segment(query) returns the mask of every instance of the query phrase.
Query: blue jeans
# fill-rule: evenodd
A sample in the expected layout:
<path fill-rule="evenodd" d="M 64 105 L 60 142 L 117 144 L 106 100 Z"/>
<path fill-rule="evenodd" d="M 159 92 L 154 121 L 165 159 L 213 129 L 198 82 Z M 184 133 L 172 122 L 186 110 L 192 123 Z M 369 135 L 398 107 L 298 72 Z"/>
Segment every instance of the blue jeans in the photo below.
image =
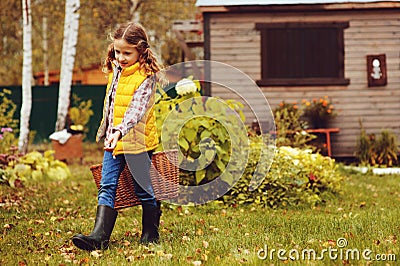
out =
<path fill-rule="evenodd" d="M 98 205 L 106 205 L 112 208 L 114 208 L 117 186 L 119 177 L 126 164 L 128 165 L 133 177 L 135 192 L 141 202 L 143 207 L 156 207 L 156 200 L 151 182 L 149 170 L 151 165 L 151 161 L 152 151 L 138 154 L 123 154 L 113 157 L 112 152 L 105 151 L 104 153 L 102 171 L 102 177 L 100 183 L 100 188 L 98 192 Z"/>

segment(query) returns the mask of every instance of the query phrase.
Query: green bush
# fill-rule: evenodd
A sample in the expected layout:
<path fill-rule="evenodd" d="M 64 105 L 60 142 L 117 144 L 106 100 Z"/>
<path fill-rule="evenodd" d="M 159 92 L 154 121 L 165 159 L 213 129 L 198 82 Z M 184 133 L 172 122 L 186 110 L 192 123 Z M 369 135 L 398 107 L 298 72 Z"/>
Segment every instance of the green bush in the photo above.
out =
<path fill-rule="evenodd" d="M 276 141 L 276 146 L 287 146 L 303 148 L 310 148 L 309 142 L 317 137 L 316 136 L 305 131 L 308 126 L 307 122 L 302 120 L 303 111 L 299 109 L 296 103 L 285 103 L 283 100 L 278 107 L 273 110 L 274 118 L 277 132 Z"/>
<path fill-rule="evenodd" d="M 10 149 L 15 149 L 15 147 L 17 144 L 17 140 L 13 132 L 12 128 L 1 128 L 0 137 L 0 154 L 6 154 L 10 152 Z"/>
<path fill-rule="evenodd" d="M 16 105 L 12 100 L 7 97 L 11 95 L 11 91 L 6 89 L 3 89 L 0 93 L 0 98 L 2 99 L 0 105 L 0 128 L 11 128 L 15 131 L 18 127 L 18 120 L 13 118 L 16 110 Z"/>
<path fill-rule="evenodd" d="M 18 180 L 25 183 L 49 180 L 62 180 L 68 178 L 71 174 L 67 165 L 59 160 L 55 160 L 53 155 L 54 151 L 50 150 L 45 152 L 44 155 L 36 151 L 28 153 L 21 157 L 11 155 L 6 158 L 8 164 L 0 168 L 0 183 L 4 183 L 13 187 L 15 186 L 15 182 Z"/>
<path fill-rule="evenodd" d="M 8 97 L 12 92 L 6 89 L 3 89 L 0 93 L 1 102 L 0 105 L 0 130 L 1 128 L 0 137 L 0 154 L 4 154 L 8 153 L 13 146 L 17 145 L 17 139 L 15 136 L 18 130 L 18 120 L 13 118 L 16 110 L 16 104 L 10 99 Z"/>
<path fill-rule="evenodd" d="M 361 130 L 360 134 L 357 139 L 356 148 L 356 156 L 359 161 L 362 165 L 371 165 L 392 166 L 397 163 L 398 157 L 397 155 L 399 151 L 398 149 L 397 138 L 393 132 L 389 130 L 382 130 L 378 137 L 374 134 L 367 134 L 366 131 L 360 122 Z"/>
<path fill-rule="evenodd" d="M 274 208 L 290 205 L 293 206 L 306 204 L 312 206 L 322 203 L 340 192 L 340 184 L 343 179 L 340 174 L 334 160 L 319 154 L 315 154 L 309 149 L 301 149 L 284 146 L 278 148 L 275 152 L 274 160 L 268 173 L 260 186 L 253 190 L 251 188 L 251 181 L 260 156 L 260 151 L 265 150 L 271 152 L 271 149 L 258 139 L 252 139 L 253 144 L 251 145 L 250 160 L 241 179 L 235 185 L 222 199 L 224 203 L 233 205 L 254 203 Z"/>
<path fill-rule="evenodd" d="M 180 168 L 180 180 L 182 185 L 198 185 L 207 183 L 222 175 L 221 173 L 226 172 L 224 179 L 228 185 L 233 182 L 232 176 L 225 171 L 228 163 L 232 160 L 231 155 L 241 147 L 248 145 L 247 138 L 247 129 L 243 125 L 244 116 L 241 109 L 244 108 L 240 103 L 232 100 L 225 101 L 221 101 L 215 98 L 211 98 L 200 95 L 200 85 L 198 81 L 192 81 L 184 78 L 186 85 L 177 88 L 178 97 L 174 98 L 169 97 L 166 93 L 159 89 L 159 97 L 156 101 L 155 107 L 157 118 L 157 126 L 161 144 L 157 150 L 162 150 L 166 148 L 176 148 L 180 149 L 181 155 L 179 158 Z"/>
<path fill-rule="evenodd" d="M 68 113 L 69 118 L 71 123 L 73 123 L 69 126 L 74 130 L 83 131 L 87 133 L 89 129 L 86 127 L 89 122 L 91 117 L 94 113 L 92 109 L 92 100 L 88 99 L 90 100 L 85 101 L 80 98 L 75 94 L 73 94 L 72 97 L 72 106 L 69 108 Z"/>

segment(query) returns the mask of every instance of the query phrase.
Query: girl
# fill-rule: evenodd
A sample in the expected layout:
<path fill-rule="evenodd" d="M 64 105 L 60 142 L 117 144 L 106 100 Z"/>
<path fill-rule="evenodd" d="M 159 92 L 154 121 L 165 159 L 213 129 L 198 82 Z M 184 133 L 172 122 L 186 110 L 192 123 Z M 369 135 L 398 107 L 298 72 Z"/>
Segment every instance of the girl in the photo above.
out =
<path fill-rule="evenodd" d="M 130 22 L 119 26 L 113 34 L 113 41 L 108 50 L 108 55 L 104 63 L 104 67 L 109 76 L 103 111 L 103 117 L 98 130 L 96 138 L 97 142 L 104 137 L 104 153 L 102 171 L 102 177 L 98 194 L 98 203 L 95 223 L 93 231 L 89 235 L 77 234 L 71 239 L 78 248 L 86 250 L 106 249 L 117 217 L 117 212 L 114 208 L 114 204 L 119 176 L 127 163 L 134 179 L 135 192 L 142 204 L 142 234 L 140 240 L 141 244 L 155 243 L 159 241 L 158 227 L 161 213 L 160 202 L 156 201 L 150 179 L 149 170 L 151 163 L 152 152 L 158 146 L 155 113 L 152 107 L 156 80 L 155 76 L 161 69 L 148 43 L 148 37 L 143 27 L 139 24 Z"/>

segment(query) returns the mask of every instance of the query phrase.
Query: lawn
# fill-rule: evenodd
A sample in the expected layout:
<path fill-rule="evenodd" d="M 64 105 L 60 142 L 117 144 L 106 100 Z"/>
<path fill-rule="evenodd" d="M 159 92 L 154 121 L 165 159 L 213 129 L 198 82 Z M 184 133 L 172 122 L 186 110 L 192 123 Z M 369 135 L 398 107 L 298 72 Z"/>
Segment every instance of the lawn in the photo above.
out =
<path fill-rule="evenodd" d="M 85 161 L 82 166 L 76 163 L 69 165 L 73 176 L 63 181 L 41 183 L 13 189 L 7 186 L 0 186 L 0 224 L 2 231 L 0 238 L 0 265 L 69 265 L 73 264 L 92 265 L 123 265 L 127 264 L 148 265 L 259 265 L 281 264 L 300 265 L 353 265 L 380 264 L 397 265 L 400 259 L 400 250 L 398 240 L 400 229 L 400 175 L 378 176 L 344 172 L 343 195 L 315 208 L 301 207 L 274 210 L 254 205 L 231 207 L 213 201 L 205 205 L 188 207 L 170 205 L 163 202 L 160 231 L 162 239 L 160 245 L 142 246 L 138 244 L 141 230 L 141 211 L 139 207 L 120 210 L 109 250 L 89 252 L 79 250 L 74 247 L 70 239 L 75 234 L 81 232 L 90 233 L 94 223 L 97 192 L 88 166 L 101 161 L 101 148 L 92 144 L 85 147 Z M 365 257 L 376 259 L 380 258 L 386 262 L 368 261 Z"/>

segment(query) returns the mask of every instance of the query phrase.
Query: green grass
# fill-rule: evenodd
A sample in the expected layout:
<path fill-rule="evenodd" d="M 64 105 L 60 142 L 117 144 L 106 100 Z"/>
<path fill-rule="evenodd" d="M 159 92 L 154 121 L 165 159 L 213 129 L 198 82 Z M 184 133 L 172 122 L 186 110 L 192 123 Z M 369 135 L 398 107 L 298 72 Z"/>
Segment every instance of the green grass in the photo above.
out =
<path fill-rule="evenodd" d="M 85 165 L 73 164 L 69 166 L 73 175 L 70 179 L 59 182 L 47 182 L 14 189 L 6 186 L 0 186 L 0 265 L 69 265 L 73 264 L 94 265 L 123 265 L 127 264 L 144 265 L 192 265 L 196 261 L 201 261 L 202 265 L 277 265 L 289 263 L 291 265 L 365 265 L 370 263 L 362 259 L 329 259 L 329 254 L 325 253 L 324 260 L 279 260 L 276 250 L 270 259 L 272 249 L 282 249 L 293 255 L 305 249 L 314 249 L 319 257 L 323 249 L 336 248 L 336 240 L 344 237 L 347 241 L 347 246 L 339 250 L 357 249 L 361 252 L 366 249 L 372 250 L 373 254 L 395 254 L 397 261 L 385 261 L 389 265 L 396 265 L 400 259 L 400 250 L 397 237 L 400 231 L 400 175 L 383 176 L 347 174 L 343 187 L 343 195 L 317 208 L 304 207 L 273 210 L 255 206 L 227 207 L 216 202 L 194 207 L 181 207 L 164 204 L 160 230 L 162 240 L 160 245 L 146 247 L 138 245 L 141 229 L 141 207 L 130 208 L 119 212 L 117 222 L 112 236 L 109 250 L 90 253 L 76 249 L 70 239 L 76 233 L 90 233 L 93 226 L 96 207 L 96 189 L 88 165 L 101 161 L 101 148 L 92 144 L 85 148 Z M 264 247 L 268 248 L 267 259 L 261 260 L 257 255 Z M 372 265 L 382 265 L 375 261 Z"/>

